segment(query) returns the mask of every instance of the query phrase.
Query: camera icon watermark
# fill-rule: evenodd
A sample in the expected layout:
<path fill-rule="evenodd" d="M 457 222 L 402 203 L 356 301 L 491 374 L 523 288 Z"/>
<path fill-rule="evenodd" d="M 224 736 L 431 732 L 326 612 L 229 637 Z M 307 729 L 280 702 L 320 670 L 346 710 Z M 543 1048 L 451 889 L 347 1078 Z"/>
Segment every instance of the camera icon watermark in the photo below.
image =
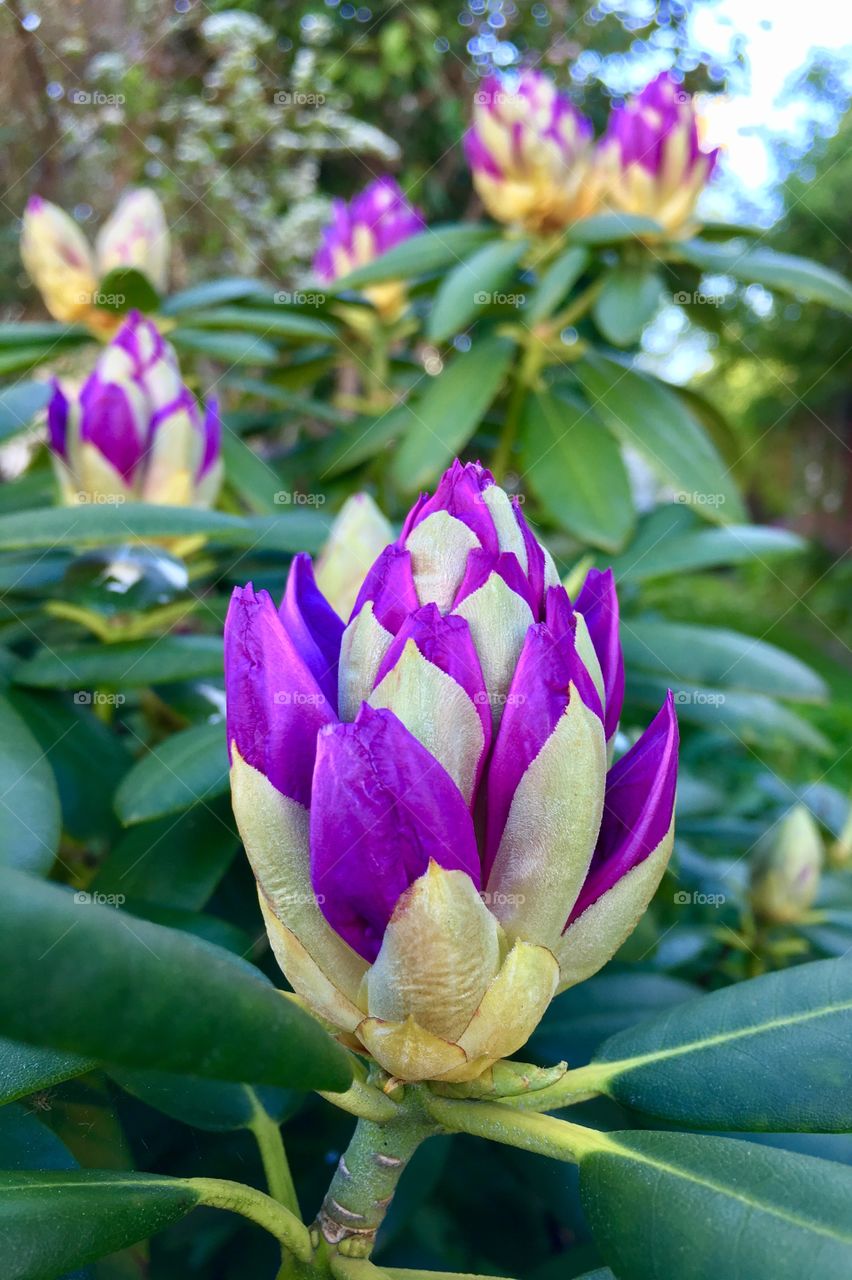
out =
<path fill-rule="evenodd" d="M 715 507 L 722 507 L 726 502 L 726 495 L 721 493 L 710 493 L 678 491 L 674 496 L 674 502 L 684 505 Z"/>
<path fill-rule="evenodd" d="M 684 706 L 688 705 L 718 707 L 724 705 L 726 698 L 722 692 L 708 690 L 678 690 L 674 692 L 673 701 L 676 706 Z"/>
<path fill-rule="evenodd" d="M 500 906 L 515 906 L 522 905 L 525 901 L 525 895 L 512 893 L 498 892 L 490 892 L 486 890 L 482 890 L 479 895 L 484 904 L 489 907 Z"/>
<path fill-rule="evenodd" d="M 720 907 L 727 901 L 726 896 L 720 893 L 712 894 L 680 890 L 673 893 L 673 901 L 675 905 L 694 905 Z"/>
<path fill-rule="evenodd" d="M 119 506 L 124 504 L 127 500 L 124 495 L 85 491 L 77 491 L 74 496 L 75 502 L 80 505 L 112 505 Z"/>
<path fill-rule="evenodd" d="M 90 91 L 78 89 L 73 89 L 68 96 L 68 101 L 75 105 L 96 106 L 123 106 L 126 102 L 126 95 L 118 93 L 106 93 L 96 90 Z"/>
<path fill-rule="evenodd" d="M 306 493 L 294 491 L 277 491 L 273 498 L 275 505 L 315 506 L 319 507 L 324 505 L 326 501 L 326 495 L 319 493 Z"/>
<path fill-rule="evenodd" d="M 126 702 L 126 696 L 120 693 L 108 693 L 101 691 L 95 691 L 77 690 L 73 696 L 73 702 L 77 705 L 122 707 Z"/>
<path fill-rule="evenodd" d="M 476 306 L 494 305 L 520 307 L 526 303 L 526 295 L 522 293 L 506 293 L 498 291 L 477 291 L 472 298 Z"/>
<path fill-rule="evenodd" d="M 278 305 L 289 305 L 305 307 L 320 307 L 326 303 L 326 294 L 319 292 L 289 291 L 283 290 L 276 292 L 273 296 L 274 303 Z"/>
<path fill-rule="evenodd" d="M 671 295 L 671 302 L 676 306 L 699 305 L 707 305 L 717 307 L 721 306 L 725 300 L 725 295 L 705 293 L 699 290 L 689 291 L 682 290 Z"/>
<path fill-rule="evenodd" d="M 281 90 L 273 93 L 273 102 L 277 105 L 303 107 L 318 107 L 324 105 L 326 101 L 326 96 L 320 92 L 295 90 Z"/>
<path fill-rule="evenodd" d="M 117 908 L 122 907 L 126 901 L 126 896 L 122 894 L 107 894 L 96 891 L 91 892 L 82 890 L 74 892 L 74 903 L 80 905 L 94 905 L 111 906 Z"/>
<path fill-rule="evenodd" d="M 323 705 L 327 702 L 323 694 L 319 692 L 310 693 L 303 691 L 278 690 L 273 694 L 273 701 L 274 705 L 315 706 Z"/>

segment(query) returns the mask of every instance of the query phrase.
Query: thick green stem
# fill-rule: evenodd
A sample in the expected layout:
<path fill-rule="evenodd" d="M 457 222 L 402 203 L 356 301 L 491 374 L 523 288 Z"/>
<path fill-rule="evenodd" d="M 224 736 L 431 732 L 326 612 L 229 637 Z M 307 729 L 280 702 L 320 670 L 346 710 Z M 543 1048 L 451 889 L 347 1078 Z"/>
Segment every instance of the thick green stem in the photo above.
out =
<path fill-rule="evenodd" d="M 190 1178 L 185 1182 L 199 1194 L 199 1204 L 229 1210 L 245 1217 L 268 1231 L 288 1250 L 302 1261 L 309 1262 L 312 1257 L 312 1246 L 309 1231 L 297 1217 L 282 1205 L 265 1194 L 245 1185 L 218 1179 Z"/>
<path fill-rule="evenodd" d="M 369 1256 L 377 1233 L 404 1169 L 422 1141 L 438 1131 L 438 1127 L 423 1111 L 412 1091 L 406 1090 L 405 1106 L 399 1107 L 394 1118 L 382 1123 L 360 1118 L 350 1143 L 341 1159 L 317 1219 L 317 1226 L 331 1249 L 348 1256 L 365 1258 Z"/>
<path fill-rule="evenodd" d="M 590 1152 L 614 1147 L 606 1135 L 594 1130 L 548 1116 L 521 1112 L 504 1104 L 449 1100 L 427 1092 L 423 1098 L 424 1104 L 433 1118 L 450 1131 L 463 1132 L 516 1147 L 555 1159 L 577 1163 Z"/>
<path fill-rule="evenodd" d="M 493 456 L 491 468 L 498 483 L 502 481 L 510 468 L 511 458 L 520 421 L 521 414 L 528 390 L 527 384 L 518 370 L 510 395 L 503 426 L 496 449 Z"/>
<path fill-rule="evenodd" d="M 393 1119 L 399 1113 L 399 1107 L 392 1099 L 371 1085 L 356 1078 L 347 1091 L 340 1093 L 318 1091 L 323 1098 L 343 1110 L 355 1116 L 379 1123 L 383 1123 Z"/>

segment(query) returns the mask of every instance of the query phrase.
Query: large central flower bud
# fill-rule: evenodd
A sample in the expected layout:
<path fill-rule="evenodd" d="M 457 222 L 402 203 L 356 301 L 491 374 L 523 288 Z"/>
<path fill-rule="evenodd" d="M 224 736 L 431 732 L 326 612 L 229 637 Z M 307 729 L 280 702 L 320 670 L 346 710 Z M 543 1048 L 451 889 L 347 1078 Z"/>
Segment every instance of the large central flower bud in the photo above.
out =
<path fill-rule="evenodd" d="M 629 934 L 659 882 L 671 849 L 677 731 L 670 698 L 641 739 L 608 771 L 607 752 L 619 721 L 624 681 L 612 574 L 591 570 L 574 606 L 517 506 L 481 466 L 453 464 L 433 497 L 420 497 L 397 540 L 384 550 L 368 572 L 346 627 L 319 592 L 307 556 L 296 557 L 281 607 L 250 587 L 236 591 L 226 626 L 226 670 L 234 810 L 259 883 L 261 904 L 275 953 L 295 990 L 352 1044 L 400 1079 L 468 1080 L 525 1043 L 555 992 L 594 974 Z"/>

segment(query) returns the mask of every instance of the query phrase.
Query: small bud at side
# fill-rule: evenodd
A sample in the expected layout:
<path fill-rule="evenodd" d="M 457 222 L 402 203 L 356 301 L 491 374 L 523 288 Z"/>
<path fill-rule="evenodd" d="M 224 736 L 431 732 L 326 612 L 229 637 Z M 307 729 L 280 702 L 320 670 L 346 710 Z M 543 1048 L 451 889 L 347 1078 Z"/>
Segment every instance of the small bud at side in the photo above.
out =
<path fill-rule="evenodd" d="M 817 895 L 823 863 L 823 842 L 818 828 L 809 811 L 800 804 L 795 806 L 776 828 L 769 832 L 758 848 L 752 869 L 750 899 L 756 915 L 767 922 L 777 924 L 792 923 L 802 918 L 812 905 Z"/>

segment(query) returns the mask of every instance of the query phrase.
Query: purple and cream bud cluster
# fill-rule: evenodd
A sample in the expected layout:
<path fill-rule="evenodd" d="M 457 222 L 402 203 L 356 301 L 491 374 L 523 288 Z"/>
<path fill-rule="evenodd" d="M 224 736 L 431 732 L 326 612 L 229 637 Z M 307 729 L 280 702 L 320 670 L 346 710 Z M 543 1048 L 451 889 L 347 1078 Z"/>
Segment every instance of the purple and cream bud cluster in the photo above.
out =
<path fill-rule="evenodd" d="M 527 69 L 501 78 L 488 76 L 474 98 L 472 124 L 464 140 L 474 184 L 488 212 L 499 221 L 541 234 L 559 230 L 603 209 L 652 217 L 670 234 L 682 233 L 687 226 L 697 199 L 712 174 L 719 153 L 701 151 L 694 102 L 668 72 L 658 76 L 635 97 L 613 108 L 603 138 L 595 145 L 591 124 L 545 73 Z"/>
<path fill-rule="evenodd" d="M 336 281 L 370 262 L 406 239 L 425 229 L 425 222 L 421 212 L 409 203 L 396 181 L 388 176 L 374 181 L 348 203 L 339 199 L 332 201 L 332 221 L 324 228 L 320 246 L 314 260 L 314 271 L 319 280 L 329 282 Z M 390 321 L 397 318 L 405 304 L 405 289 L 398 281 L 372 286 L 363 292 L 384 318 Z"/>
<path fill-rule="evenodd" d="M 339 617 L 317 587 L 308 557 L 296 556 L 280 608 L 263 591 L 236 590 L 226 624 L 226 683 L 234 810 L 255 875 L 272 946 L 292 986 L 343 1036 L 399 1079 L 467 1080 L 522 1046 L 556 992 L 586 978 L 607 961 L 635 925 L 660 880 L 671 850 L 678 731 L 670 697 L 637 743 L 608 768 L 625 690 L 617 601 L 611 572 L 590 571 L 573 604 L 519 508 L 479 464 L 453 464 L 432 496 L 423 495 L 367 574 L 348 620 Z"/>
<path fill-rule="evenodd" d="M 182 379 L 174 350 L 152 323 L 133 311 L 100 356 L 94 369 L 77 394 L 65 391 L 57 381 L 48 409 L 49 442 L 66 503 L 91 503 L 134 500 L 171 505 L 212 506 L 222 480 L 221 427 L 216 400 L 211 398 L 203 412 Z"/>

